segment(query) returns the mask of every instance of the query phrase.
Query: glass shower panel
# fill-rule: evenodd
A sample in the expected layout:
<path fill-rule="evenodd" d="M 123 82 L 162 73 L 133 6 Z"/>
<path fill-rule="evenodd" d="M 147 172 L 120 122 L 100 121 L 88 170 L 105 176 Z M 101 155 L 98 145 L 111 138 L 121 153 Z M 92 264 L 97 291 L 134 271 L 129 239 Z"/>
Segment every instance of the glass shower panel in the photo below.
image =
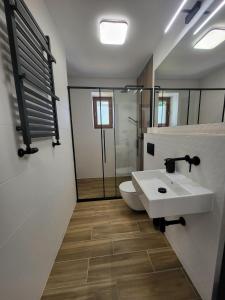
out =
<path fill-rule="evenodd" d="M 223 114 L 224 100 L 225 99 L 224 95 L 224 91 L 220 90 L 206 90 L 201 92 L 201 98 L 199 110 L 199 124 L 216 123 L 222 122 L 223 118 Z M 212 101 L 213 103 L 213 110 L 212 107 Z"/>
<path fill-rule="evenodd" d="M 116 193 L 119 197 L 119 184 L 124 181 L 131 180 L 131 172 L 137 170 L 137 144 L 138 122 L 138 114 L 137 97 L 139 92 L 137 91 L 116 90 L 114 93 L 114 107 L 115 115 L 114 113 L 115 143 L 115 150 L 116 164 L 115 168 L 116 186 Z"/>
<path fill-rule="evenodd" d="M 190 92 L 190 101 L 188 111 L 187 121 L 187 125 L 193 125 L 198 124 L 198 113 L 199 107 L 200 91 L 196 91 L 192 90 Z"/>
<path fill-rule="evenodd" d="M 76 166 L 77 190 L 79 200 L 85 199 L 104 198 L 103 172 L 102 149 L 102 129 L 95 129 L 94 114 L 94 106 L 93 102 L 95 97 L 99 99 L 100 95 L 99 90 L 79 89 L 71 89 L 70 94 L 72 118 L 74 135 L 74 142 Z"/>
<path fill-rule="evenodd" d="M 101 105 L 99 105 L 100 119 L 102 126 L 102 142 L 103 164 L 104 188 L 104 193 L 106 198 L 111 197 L 116 197 L 115 180 L 115 134 L 114 129 L 115 131 L 114 108 L 114 94 L 113 90 L 107 89 L 101 89 L 100 94 L 101 92 Z"/>

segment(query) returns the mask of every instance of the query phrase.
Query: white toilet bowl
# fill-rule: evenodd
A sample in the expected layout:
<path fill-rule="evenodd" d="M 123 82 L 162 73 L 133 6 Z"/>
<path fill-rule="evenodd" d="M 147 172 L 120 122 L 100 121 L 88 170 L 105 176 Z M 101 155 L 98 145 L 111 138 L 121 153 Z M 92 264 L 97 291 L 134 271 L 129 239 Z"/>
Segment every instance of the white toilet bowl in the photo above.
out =
<path fill-rule="evenodd" d="M 132 209 L 136 211 L 144 211 L 145 209 L 140 200 L 131 181 L 127 181 L 122 183 L 119 185 L 120 192 L 122 197 L 128 206 Z"/>

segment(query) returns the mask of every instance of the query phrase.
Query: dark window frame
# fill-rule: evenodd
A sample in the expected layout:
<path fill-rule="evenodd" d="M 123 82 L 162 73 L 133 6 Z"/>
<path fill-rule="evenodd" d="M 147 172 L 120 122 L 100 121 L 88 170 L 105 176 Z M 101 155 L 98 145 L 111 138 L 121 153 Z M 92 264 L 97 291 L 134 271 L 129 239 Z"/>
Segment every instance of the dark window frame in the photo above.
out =
<path fill-rule="evenodd" d="M 97 129 L 109 129 L 113 128 L 113 114 L 112 101 L 112 97 L 93 97 L 93 108 L 94 124 L 94 128 Z M 107 101 L 109 104 L 109 124 L 107 125 L 99 125 L 98 122 L 97 104 L 97 103 L 100 101 L 100 102 Z"/>
<path fill-rule="evenodd" d="M 171 98 L 169 97 L 159 97 L 159 101 L 164 102 L 166 102 L 166 123 L 159 123 L 158 121 L 158 127 L 167 127 L 169 126 L 170 116 L 170 102 Z"/>

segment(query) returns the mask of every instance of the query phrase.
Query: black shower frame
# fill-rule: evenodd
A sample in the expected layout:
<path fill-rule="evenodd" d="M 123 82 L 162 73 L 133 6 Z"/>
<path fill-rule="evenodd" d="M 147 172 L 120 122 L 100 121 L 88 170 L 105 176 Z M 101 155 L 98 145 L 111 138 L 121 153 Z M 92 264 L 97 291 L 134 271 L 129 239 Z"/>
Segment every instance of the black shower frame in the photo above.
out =
<path fill-rule="evenodd" d="M 113 92 L 113 100 L 115 99 L 114 92 L 119 90 L 120 91 L 124 90 L 125 91 L 133 91 L 131 90 L 138 91 L 150 91 L 149 102 L 150 100 L 150 112 L 149 127 L 153 127 L 152 126 L 153 117 L 152 119 L 153 99 L 153 89 L 151 88 L 144 88 L 141 86 L 137 86 L 115 87 L 109 87 L 89 86 L 69 86 L 67 87 L 68 91 L 69 107 L 70 111 L 70 117 L 71 129 L 73 154 L 74 168 L 75 179 L 76 189 L 76 193 L 77 201 L 79 202 L 83 202 L 105 200 L 111 200 L 118 199 L 122 198 L 120 196 L 108 197 L 106 195 L 105 189 L 105 185 L 104 166 L 103 155 L 102 156 L 102 164 L 103 184 L 102 182 L 103 188 L 103 197 L 94 198 L 80 199 L 79 198 L 79 197 L 77 178 L 76 157 L 75 144 L 73 126 L 72 110 L 71 105 L 71 100 L 72 102 L 70 91 L 74 89 L 75 90 L 94 90 L 98 91 L 101 96 L 101 90 L 109 90 Z M 114 153 L 115 157 L 115 190 L 116 188 L 116 149 Z M 102 127 L 100 128 L 101 132 L 101 140 L 102 142 L 103 133 L 103 129 Z M 115 148 L 115 129 L 114 131 L 114 150 Z M 101 141 L 101 148 L 103 154 L 103 152 L 103 144 Z M 141 126 L 141 135 L 143 135 L 143 130 Z M 115 101 L 113 101 L 114 109 L 115 111 Z M 141 105 L 142 107 L 142 103 L 141 101 Z"/>

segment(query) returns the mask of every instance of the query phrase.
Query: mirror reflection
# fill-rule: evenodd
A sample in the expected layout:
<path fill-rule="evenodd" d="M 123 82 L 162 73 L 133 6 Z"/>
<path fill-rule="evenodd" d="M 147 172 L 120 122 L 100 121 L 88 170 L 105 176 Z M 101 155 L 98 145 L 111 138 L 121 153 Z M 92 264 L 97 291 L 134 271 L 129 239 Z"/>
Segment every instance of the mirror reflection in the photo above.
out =
<path fill-rule="evenodd" d="M 156 71 L 155 76 L 155 86 L 154 125 L 160 127 L 201 124 L 224 122 L 225 84 L 225 38 L 222 37 L 225 31 L 225 7 L 217 15 L 208 22 L 203 28 L 199 29 L 201 24 L 207 17 L 207 15 L 191 30 L 187 34 L 170 53 Z"/>

